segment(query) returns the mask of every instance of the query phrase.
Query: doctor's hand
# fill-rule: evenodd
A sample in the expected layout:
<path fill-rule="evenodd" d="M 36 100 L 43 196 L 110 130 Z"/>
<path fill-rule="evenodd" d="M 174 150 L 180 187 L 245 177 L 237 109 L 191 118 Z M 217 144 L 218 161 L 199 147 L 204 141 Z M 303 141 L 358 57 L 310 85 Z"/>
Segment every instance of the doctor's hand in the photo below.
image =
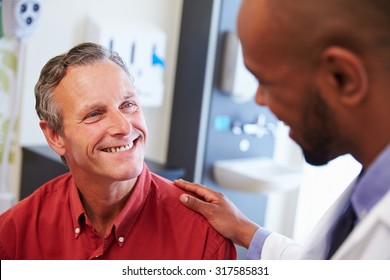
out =
<path fill-rule="evenodd" d="M 183 194 L 180 196 L 180 200 L 184 205 L 205 217 L 214 229 L 222 235 L 238 245 L 248 248 L 252 238 L 259 226 L 250 220 L 227 198 L 221 193 L 213 191 L 202 185 L 188 182 L 181 179 L 173 181 L 177 187 L 195 195 L 196 197 L 187 194 Z"/>

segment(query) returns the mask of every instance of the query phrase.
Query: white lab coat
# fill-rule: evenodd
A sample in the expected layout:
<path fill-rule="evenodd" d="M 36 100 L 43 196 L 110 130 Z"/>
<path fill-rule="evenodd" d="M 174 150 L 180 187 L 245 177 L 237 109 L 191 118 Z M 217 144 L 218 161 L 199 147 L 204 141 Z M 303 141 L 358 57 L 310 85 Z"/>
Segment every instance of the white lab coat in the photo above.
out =
<path fill-rule="evenodd" d="M 388 192 L 371 210 L 354 229 L 345 241 L 336 252 L 332 259 L 390 259 L 390 192 Z M 352 193 L 354 181 L 330 208 L 325 214 L 319 222 L 303 247 L 298 246 L 295 242 L 288 238 L 276 233 L 272 233 L 266 240 L 262 252 L 262 259 L 325 259 L 327 254 L 327 244 L 326 237 L 329 230 L 335 222 L 348 201 Z"/>

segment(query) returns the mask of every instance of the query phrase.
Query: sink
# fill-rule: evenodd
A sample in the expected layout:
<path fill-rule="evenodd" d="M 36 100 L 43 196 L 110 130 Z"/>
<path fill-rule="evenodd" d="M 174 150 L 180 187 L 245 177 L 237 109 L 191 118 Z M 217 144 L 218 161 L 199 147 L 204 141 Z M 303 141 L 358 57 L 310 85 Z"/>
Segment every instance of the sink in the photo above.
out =
<path fill-rule="evenodd" d="M 302 179 L 302 172 L 301 168 L 295 168 L 280 164 L 269 158 L 251 158 L 249 159 L 244 159 L 222 160 L 216 161 L 213 166 L 213 173 L 216 183 L 222 187 L 241 191 L 266 193 L 278 191 L 288 191 L 299 187 Z"/>

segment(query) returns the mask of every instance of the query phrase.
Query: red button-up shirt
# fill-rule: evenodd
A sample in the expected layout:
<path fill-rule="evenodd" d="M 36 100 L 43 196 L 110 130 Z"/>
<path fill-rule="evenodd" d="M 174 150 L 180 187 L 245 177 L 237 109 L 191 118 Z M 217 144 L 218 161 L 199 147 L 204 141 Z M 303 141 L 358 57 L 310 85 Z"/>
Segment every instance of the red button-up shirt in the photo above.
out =
<path fill-rule="evenodd" d="M 70 173 L 60 176 L 45 184 L 28 197 L 0 216 L 0 259 L 7 259 L 236 259 L 236 251 L 234 245 L 216 232 L 201 215 L 191 211 L 180 203 L 179 197 L 183 192 L 177 188 L 169 181 L 150 172 L 145 165 L 142 173 L 139 177 L 130 197 L 127 203 L 115 221 L 109 234 L 104 237 L 99 236 L 89 222 L 79 196 L 77 188 Z"/>

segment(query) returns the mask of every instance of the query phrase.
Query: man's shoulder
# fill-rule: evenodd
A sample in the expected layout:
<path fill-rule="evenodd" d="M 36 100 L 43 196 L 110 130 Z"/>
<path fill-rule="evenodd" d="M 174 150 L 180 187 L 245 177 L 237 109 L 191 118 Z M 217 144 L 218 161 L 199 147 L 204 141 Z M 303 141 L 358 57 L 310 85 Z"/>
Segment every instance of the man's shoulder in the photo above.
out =
<path fill-rule="evenodd" d="M 50 180 L 39 187 L 29 196 L 23 200 L 32 200 L 39 199 L 44 196 L 58 195 L 62 195 L 69 190 L 68 188 L 71 184 L 73 182 L 73 178 L 71 174 L 69 173 L 70 172 L 63 174 L 56 177 Z"/>
<path fill-rule="evenodd" d="M 0 223 L 8 219 L 16 220 L 14 219 L 24 218 L 29 215 L 34 215 L 33 213 L 38 209 L 42 210 L 42 206 L 46 205 L 48 209 L 50 205 L 50 200 L 52 199 L 57 201 L 60 197 L 62 200 L 68 191 L 68 187 L 70 183 L 73 179 L 70 173 L 66 173 L 55 178 L 47 182 L 38 188 L 31 194 L 17 203 L 0 216 Z"/>
<path fill-rule="evenodd" d="M 175 186 L 173 182 L 154 173 L 151 173 L 152 177 L 152 182 L 151 191 L 149 195 L 153 199 L 157 200 L 160 206 L 168 210 L 170 209 L 174 211 L 179 215 L 184 216 L 189 219 L 196 220 L 208 226 L 210 225 L 205 218 L 201 215 L 189 209 L 182 204 L 179 199 L 180 195 L 186 193 L 181 189 Z"/>
<path fill-rule="evenodd" d="M 71 174 L 64 174 L 49 181 L 41 186 L 30 195 L 16 204 L 5 212 L 0 217 L 0 257 L 5 259 L 26 258 L 26 253 L 25 248 L 32 248 L 36 245 L 39 246 L 39 241 L 48 241 L 44 238 L 41 240 L 42 236 L 50 236 L 46 234 L 52 231 L 53 222 L 57 225 L 64 221 L 58 218 L 64 218 L 63 214 L 67 209 L 66 205 L 70 203 L 68 198 L 69 190 L 68 186 L 72 180 Z M 31 256 L 39 256 L 39 251 L 30 250 Z M 30 243 L 33 239 L 36 244 Z M 36 252 L 38 255 L 34 255 Z"/>
<path fill-rule="evenodd" d="M 185 232 L 190 235 L 196 235 L 198 244 L 202 244 L 206 249 L 208 258 L 218 258 L 235 259 L 236 255 L 233 243 L 225 238 L 216 231 L 202 215 L 191 210 L 182 204 L 179 199 L 180 195 L 185 193 L 183 190 L 177 187 L 170 181 L 157 175 L 152 173 L 152 186 L 148 198 L 153 200 L 155 204 L 153 208 L 158 209 L 159 215 L 163 215 L 167 225 L 171 219 L 176 229 L 181 229 L 182 235 Z M 216 257 L 216 255 L 222 253 L 228 255 Z M 195 240 L 190 238 L 194 244 Z"/>

